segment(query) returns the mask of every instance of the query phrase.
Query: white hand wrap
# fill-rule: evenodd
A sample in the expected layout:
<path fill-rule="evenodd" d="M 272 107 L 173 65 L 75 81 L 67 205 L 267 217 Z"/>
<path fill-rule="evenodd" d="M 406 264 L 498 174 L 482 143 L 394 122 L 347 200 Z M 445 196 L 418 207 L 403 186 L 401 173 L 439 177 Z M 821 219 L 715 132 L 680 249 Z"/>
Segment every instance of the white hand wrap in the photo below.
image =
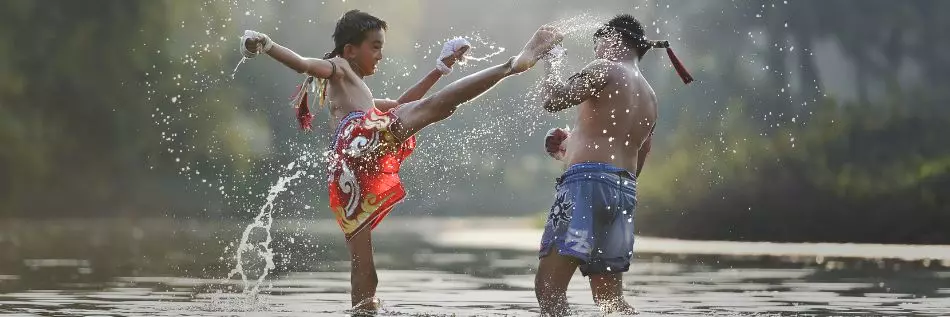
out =
<path fill-rule="evenodd" d="M 245 34 L 241 37 L 240 50 L 243 56 L 247 58 L 253 58 L 262 52 L 267 53 L 273 46 L 273 41 L 265 34 L 258 32 L 250 30 L 245 30 Z M 248 50 L 246 44 L 248 40 L 253 40 L 257 42 L 257 49 L 253 51 Z"/>
<path fill-rule="evenodd" d="M 443 74 L 450 74 L 453 69 L 444 64 L 442 60 L 447 57 L 456 53 L 460 49 L 464 47 L 470 47 L 470 43 L 464 38 L 460 37 L 456 37 L 444 43 L 442 50 L 438 58 L 437 57 L 436 68 Z"/>

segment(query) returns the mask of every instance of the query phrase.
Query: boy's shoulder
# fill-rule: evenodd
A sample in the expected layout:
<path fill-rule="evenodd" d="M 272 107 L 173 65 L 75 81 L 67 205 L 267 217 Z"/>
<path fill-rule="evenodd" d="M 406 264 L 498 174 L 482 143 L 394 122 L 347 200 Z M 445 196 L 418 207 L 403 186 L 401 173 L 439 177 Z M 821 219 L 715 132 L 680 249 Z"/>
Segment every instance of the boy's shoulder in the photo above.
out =
<path fill-rule="evenodd" d="M 587 64 L 582 70 L 569 78 L 570 82 L 582 78 L 592 85 L 599 87 L 603 87 L 611 83 L 613 83 L 623 78 L 624 66 L 620 63 L 615 61 L 611 61 L 607 59 L 595 59 Z"/>
<path fill-rule="evenodd" d="M 596 59 L 587 64 L 584 69 L 584 72 L 594 75 L 599 75 L 600 77 L 609 78 L 613 76 L 610 76 L 618 73 L 622 71 L 624 66 L 620 62 L 612 61 L 607 59 L 599 58 L 601 59 Z"/>
<path fill-rule="evenodd" d="M 339 56 L 335 56 L 325 60 L 332 62 L 336 64 L 348 64 L 347 60 Z"/>
<path fill-rule="evenodd" d="M 353 71 L 348 60 L 338 56 L 330 58 L 326 60 L 333 64 L 337 69 L 338 71 L 342 71 L 345 74 L 351 74 Z"/>

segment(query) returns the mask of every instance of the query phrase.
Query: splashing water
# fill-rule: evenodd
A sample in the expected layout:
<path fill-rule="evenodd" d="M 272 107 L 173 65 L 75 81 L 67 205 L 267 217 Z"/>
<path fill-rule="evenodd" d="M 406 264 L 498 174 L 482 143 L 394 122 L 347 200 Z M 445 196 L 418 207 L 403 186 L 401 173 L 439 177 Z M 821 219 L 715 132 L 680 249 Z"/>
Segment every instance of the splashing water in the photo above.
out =
<path fill-rule="evenodd" d="M 467 37 L 474 42 L 469 53 L 466 54 L 463 59 L 458 61 L 458 65 L 465 65 L 470 61 L 483 62 L 488 61 L 495 56 L 507 51 L 504 47 L 496 46 L 495 43 L 485 38 L 476 32 Z M 487 47 L 490 51 L 482 56 L 477 56 L 477 49 L 480 47 Z"/>
<path fill-rule="evenodd" d="M 608 20 L 609 16 L 602 16 L 589 13 L 583 13 L 560 19 L 549 24 L 558 29 L 564 36 L 561 47 L 578 45 L 585 47 L 592 45 L 592 36 L 596 30 L 602 26 L 604 21 Z M 564 53 L 551 56 L 545 57 L 551 68 L 552 73 L 558 78 L 563 78 L 568 66 L 567 57 L 570 51 L 565 51 Z M 528 91 L 523 102 L 528 107 L 538 104 L 541 97 L 542 88 L 544 76 L 538 78 Z M 536 121 L 541 119 L 539 115 L 534 115 L 538 117 Z M 594 58 L 591 54 L 589 58 Z M 530 115 L 529 111 L 526 115 Z"/>
<path fill-rule="evenodd" d="M 506 51 L 506 48 L 499 46 L 493 41 L 489 39 L 477 32 L 472 32 L 461 36 L 468 39 L 471 44 L 470 48 L 463 58 L 457 62 L 457 65 L 467 65 L 469 61 L 480 62 L 490 62 L 492 58 Z M 441 50 L 441 46 L 450 39 L 444 39 L 444 40 L 430 45 L 423 49 L 421 45 L 416 44 L 415 48 L 425 52 L 423 59 L 428 60 L 433 54 L 437 55 Z"/>
<path fill-rule="evenodd" d="M 264 280 L 270 271 L 275 268 L 273 257 L 274 253 L 270 245 L 272 241 L 271 228 L 274 218 L 274 206 L 275 200 L 279 194 L 287 190 L 287 185 L 292 181 L 306 174 L 304 171 L 298 170 L 293 175 L 280 177 L 274 186 L 270 188 L 264 204 L 252 223 L 245 228 L 235 254 L 235 268 L 229 273 L 228 278 L 238 275 L 242 278 L 244 294 L 251 298 L 256 297 Z M 264 266 L 256 279 L 250 280 L 244 266 L 246 262 L 244 256 L 251 251 L 259 260 L 264 260 Z M 252 234 L 258 228 L 265 236 L 262 242 L 251 242 Z M 287 166 L 287 170 L 292 170 L 297 162 L 292 162 Z"/>
<path fill-rule="evenodd" d="M 241 66 L 247 59 L 247 57 L 242 56 L 241 60 L 239 61 L 233 70 L 231 75 L 232 79 L 234 79 L 237 71 L 240 65 Z"/>
<path fill-rule="evenodd" d="M 596 29 L 600 28 L 609 17 L 605 15 L 596 15 L 589 13 L 582 13 L 577 15 L 561 19 L 550 24 L 554 26 L 563 34 L 566 40 L 579 41 L 590 41 L 591 38 Z"/>
<path fill-rule="evenodd" d="M 479 57 L 474 56 L 470 55 L 466 55 L 460 60 L 458 62 L 459 65 L 466 65 L 468 61 L 479 61 L 477 62 L 487 61 L 491 58 L 495 56 L 504 52 L 506 48 L 502 47 L 498 47 L 490 46 L 490 49 L 493 49 L 494 51 L 483 56 Z"/>

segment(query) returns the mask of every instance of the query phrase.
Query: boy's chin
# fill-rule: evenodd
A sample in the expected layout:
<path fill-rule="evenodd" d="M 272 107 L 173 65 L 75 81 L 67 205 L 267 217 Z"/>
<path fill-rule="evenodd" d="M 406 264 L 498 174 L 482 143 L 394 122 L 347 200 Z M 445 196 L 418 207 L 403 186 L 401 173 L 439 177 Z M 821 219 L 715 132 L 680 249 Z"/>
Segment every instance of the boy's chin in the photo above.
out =
<path fill-rule="evenodd" d="M 367 76 L 373 75 L 377 73 L 378 69 L 376 66 L 368 67 L 369 71 L 366 75 Z"/>

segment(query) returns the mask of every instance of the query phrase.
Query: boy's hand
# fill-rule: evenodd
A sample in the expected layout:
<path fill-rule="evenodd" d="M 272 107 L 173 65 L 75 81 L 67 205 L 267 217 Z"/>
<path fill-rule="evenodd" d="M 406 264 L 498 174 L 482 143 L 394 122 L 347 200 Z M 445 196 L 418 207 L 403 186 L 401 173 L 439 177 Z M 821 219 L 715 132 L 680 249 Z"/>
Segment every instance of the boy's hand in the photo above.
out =
<path fill-rule="evenodd" d="M 273 45 L 273 42 L 266 34 L 250 30 L 246 30 L 244 34 L 241 38 L 241 52 L 244 57 L 248 58 L 252 58 L 263 52 L 264 54 L 271 49 Z"/>
<path fill-rule="evenodd" d="M 544 140 L 545 145 L 545 149 L 548 155 L 557 160 L 563 160 L 566 153 L 564 142 L 569 136 L 569 132 L 561 128 L 552 128 L 547 133 Z"/>
<path fill-rule="evenodd" d="M 451 73 L 453 65 L 459 60 L 460 60 L 470 47 L 470 43 L 465 38 L 457 37 L 444 43 L 443 47 L 436 65 L 437 69 L 443 74 L 447 74 Z"/>

